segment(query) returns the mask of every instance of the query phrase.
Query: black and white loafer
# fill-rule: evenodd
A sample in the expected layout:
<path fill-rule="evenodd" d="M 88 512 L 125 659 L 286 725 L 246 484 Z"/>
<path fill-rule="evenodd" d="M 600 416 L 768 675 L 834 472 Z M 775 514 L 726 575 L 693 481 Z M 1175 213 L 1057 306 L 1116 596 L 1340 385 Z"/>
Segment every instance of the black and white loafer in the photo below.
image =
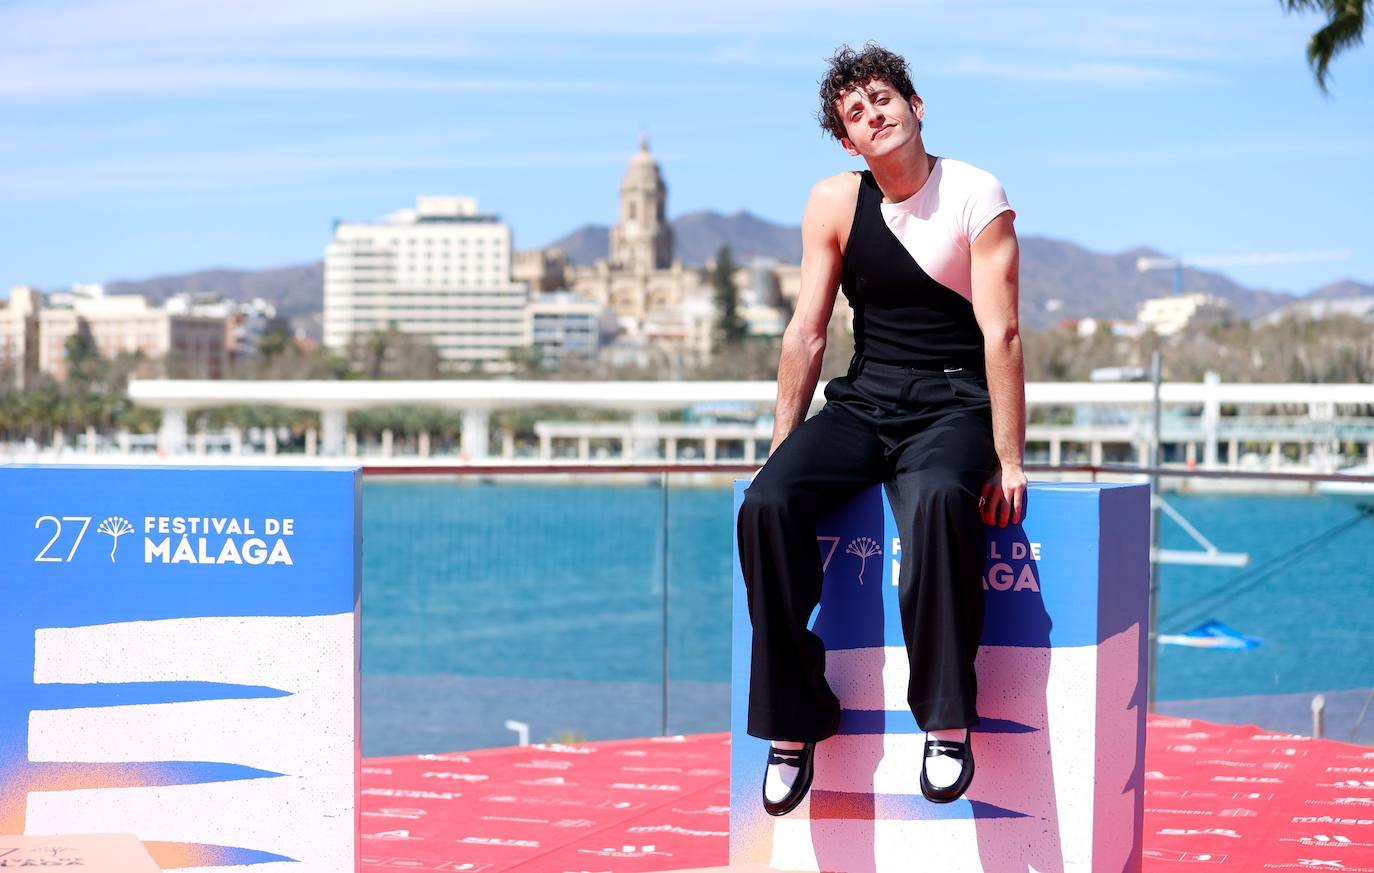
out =
<path fill-rule="evenodd" d="M 925 750 L 920 777 L 920 785 L 923 795 L 932 803 L 946 803 L 956 800 L 964 794 L 973 779 L 975 766 L 971 743 L 971 733 L 966 729 L 964 742 L 929 739 L 925 741 Z M 927 774 L 927 763 L 942 756 L 960 761 L 961 765 L 957 778 L 950 784 L 932 784 Z"/>
<path fill-rule="evenodd" d="M 764 777 L 762 800 L 765 811 L 774 816 L 781 816 L 793 810 L 805 796 L 811 785 L 814 774 L 814 742 L 807 742 L 802 749 L 794 750 L 776 748 L 770 745 Z M 783 768 L 793 768 L 797 771 L 787 790 L 779 797 L 769 797 L 769 775 L 779 776 Z M 772 771 L 774 767 L 781 768 L 779 772 Z"/>

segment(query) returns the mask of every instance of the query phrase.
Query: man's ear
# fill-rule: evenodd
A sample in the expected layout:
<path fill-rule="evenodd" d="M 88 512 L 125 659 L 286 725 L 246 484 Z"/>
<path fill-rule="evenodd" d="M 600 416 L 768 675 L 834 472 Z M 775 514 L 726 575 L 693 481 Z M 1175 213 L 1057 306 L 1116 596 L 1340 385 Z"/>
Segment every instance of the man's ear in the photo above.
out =
<path fill-rule="evenodd" d="M 860 156 L 860 152 L 855 148 L 851 140 L 847 137 L 841 137 L 839 141 L 841 145 L 848 154 L 855 157 Z"/>
<path fill-rule="evenodd" d="M 910 99 L 912 110 L 914 115 L 918 121 L 923 120 L 924 110 L 924 105 L 918 94 L 913 93 Z"/>

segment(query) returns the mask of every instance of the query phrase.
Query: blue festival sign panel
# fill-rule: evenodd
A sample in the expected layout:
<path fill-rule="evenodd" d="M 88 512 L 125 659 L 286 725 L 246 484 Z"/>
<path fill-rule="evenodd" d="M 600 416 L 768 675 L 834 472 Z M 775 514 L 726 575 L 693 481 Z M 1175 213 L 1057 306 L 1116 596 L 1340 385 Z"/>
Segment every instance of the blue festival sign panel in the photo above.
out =
<path fill-rule="evenodd" d="M 868 487 L 817 521 L 817 544 L 824 569 L 822 598 L 811 627 L 827 644 L 826 677 L 842 706 L 839 734 L 817 745 L 813 786 L 805 802 L 784 817 L 771 818 L 759 800 L 767 743 L 746 733 L 751 629 L 736 543 L 732 656 L 731 863 L 765 863 L 788 870 L 910 871 L 918 850 L 921 868 L 949 873 L 981 873 L 995 870 L 1138 871 L 1143 823 L 1148 603 L 1149 490 L 1145 484 L 1031 483 L 1022 524 L 987 528 L 984 576 L 985 620 L 977 662 L 979 723 L 973 737 L 977 774 L 965 798 L 941 806 L 924 800 L 918 786 L 924 738 L 905 701 L 909 669 L 899 618 L 896 584 L 903 548 L 883 487 Z M 749 480 L 738 480 L 734 506 L 737 514 Z"/>
<path fill-rule="evenodd" d="M 16 466 L 0 470 L 0 750 L 0 834 L 129 833 L 142 840 L 161 867 L 333 873 L 358 869 L 356 796 L 360 772 L 359 717 L 360 480 L 358 469 L 251 469 Z"/>

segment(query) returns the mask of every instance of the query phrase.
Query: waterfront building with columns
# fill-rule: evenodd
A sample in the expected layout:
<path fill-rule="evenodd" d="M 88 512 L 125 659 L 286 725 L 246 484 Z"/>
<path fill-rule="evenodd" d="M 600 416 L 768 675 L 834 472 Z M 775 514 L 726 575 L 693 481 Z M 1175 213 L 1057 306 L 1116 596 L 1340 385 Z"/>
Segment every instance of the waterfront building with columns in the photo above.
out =
<path fill-rule="evenodd" d="M 481 213 L 474 197 L 421 196 L 414 208 L 398 210 L 381 222 L 337 222 L 325 256 L 323 336 L 325 346 L 342 351 L 356 338 L 392 326 L 432 342 L 441 360 L 491 370 L 507 368 L 510 350 L 529 345 L 526 321 L 527 285 L 512 279 L 511 227 L 493 215 Z"/>
<path fill-rule="evenodd" d="M 497 380 L 435 381 L 282 381 L 132 380 L 128 388 L 132 402 L 162 411 L 158 445 L 163 457 L 193 457 L 209 436 L 187 433 L 189 413 L 219 405 L 266 405 L 318 411 L 320 424 L 299 459 L 340 458 L 385 464 L 442 465 L 501 461 L 540 463 L 559 459 L 760 461 L 767 455 L 775 382 L 644 381 L 620 382 Z M 1211 375 L 1203 382 L 1165 382 L 1161 387 L 1162 433 L 1166 462 L 1204 469 L 1291 470 L 1330 472 L 1346 464 L 1374 459 L 1374 385 L 1363 384 L 1224 383 Z M 1028 410 L 1076 410 L 1073 422 L 1027 424 L 1027 458 L 1032 463 L 1146 464 L 1151 436 L 1151 385 L 1143 382 L 1029 383 L 1026 388 Z M 455 454 L 430 454 L 428 439 L 415 439 L 406 452 L 397 452 L 395 434 L 367 458 L 358 452 L 359 440 L 348 428 L 348 412 L 398 405 L 418 405 L 450 410 L 462 417 L 461 439 Z M 512 435 L 492 428 L 491 416 L 495 411 L 534 406 L 616 410 L 624 414 L 619 422 L 575 422 L 551 420 L 535 425 L 539 448 L 534 454 L 518 455 Z M 750 406 L 757 412 L 753 422 L 691 423 L 660 420 L 705 402 Z M 824 385 L 818 385 L 812 408 L 822 405 Z M 246 458 L 263 459 L 264 448 Z"/>

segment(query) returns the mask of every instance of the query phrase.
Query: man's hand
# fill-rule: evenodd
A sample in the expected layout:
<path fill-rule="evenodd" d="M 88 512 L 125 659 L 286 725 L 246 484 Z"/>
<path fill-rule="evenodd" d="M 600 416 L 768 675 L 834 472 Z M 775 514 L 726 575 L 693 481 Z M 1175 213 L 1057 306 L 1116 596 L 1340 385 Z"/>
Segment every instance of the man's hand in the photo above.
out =
<path fill-rule="evenodd" d="M 1006 527 L 1008 523 L 1019 524 L 1024 516 L 1027 480 L 1021 465 L 1003 463 L 997 473 L 982 486 L 980 501 L 980 510 L 984 524 L 995 524 L 1000 527 Z"/>

